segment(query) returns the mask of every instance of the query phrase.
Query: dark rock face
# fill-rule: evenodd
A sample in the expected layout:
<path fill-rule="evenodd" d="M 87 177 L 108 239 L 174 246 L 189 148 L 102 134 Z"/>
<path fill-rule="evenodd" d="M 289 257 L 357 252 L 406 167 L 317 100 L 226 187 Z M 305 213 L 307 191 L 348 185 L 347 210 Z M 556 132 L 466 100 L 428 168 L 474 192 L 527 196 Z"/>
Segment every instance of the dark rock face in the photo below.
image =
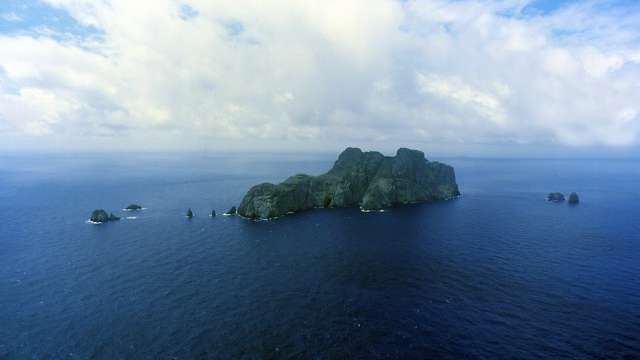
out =
<path fill-rule="evenodd" d="M 130 204 L 124 209 L 130 211 L 135 211 L 142 210 L 142 206 L 135 204 Z"/>
<path fill-rule="evenodd" d="M 244 197 L 237 212 L 242 216 L 254 219 L 265 219 L 278 217 L 286 214 L 319 207 L 331 208 L 338 207 L 360 207 L 364 210 L 376 210 L 397 205 L 428 201 L 446 200 L 460 195 L 456 181 L 453 167 L 435 161 L 427 161 L 421 151 L 400 148 L 394 157 L 383 156 L 380 152 L 364 152 L 357 148 L 347 148 L 340 155 L 331 170 L 325 174 L 316 177 L 303 174 L 293 176 L 278 185 L 264 183 L 252 187 Z"/>
<path fill-rule="evenodd" d="M 577 194 L 578 193 L 573 192 L 569 195 L 568 202 L 568 203 L 574 205 L 579 203 L 579 198 Z"/>
<path fill-rule="evenodd" d="M 187 219 L 188 218 L 192 218 L 194 215 L 194 214 L 191 208 L 189 208 L 186 214 Z"/>
<path fill-rule="evenodd" d="M 102 209 L 97 209 L 99 210 L 94 210 L 91 215 L 90 220 L 93 222 L 103 223 L 109 221 L 109 215 L 106 211 Z"/>
<path fill-rule="evenodd" d="M 558 192 L 553 192 L 548 194 L 547 199 L 549 201 L 557 202 L 561 202 L 565 200 L 565 198 L 563 194 Z"/>
<path fill-rule="evenodd" d="M 214 210 L 213 209 L 210 215 L 211 217 L 215 217 L 216 215 L 216 211 Z"/>
<path fill-rule="evenodd" d="M 111 221 L 119 220 L 120 218 L 114 215 L 113 213 L 109 214 L 104 210 L 102 209 L 98 209 L 93 211 L 89 220 L 95 223 L 103 223 Z"/>
<path fill-rule="evenodd" d="M 234 205 L 233 207 L 223 214 L 226 215 L 236 215 L 237 211 L 236 207 Z"/>

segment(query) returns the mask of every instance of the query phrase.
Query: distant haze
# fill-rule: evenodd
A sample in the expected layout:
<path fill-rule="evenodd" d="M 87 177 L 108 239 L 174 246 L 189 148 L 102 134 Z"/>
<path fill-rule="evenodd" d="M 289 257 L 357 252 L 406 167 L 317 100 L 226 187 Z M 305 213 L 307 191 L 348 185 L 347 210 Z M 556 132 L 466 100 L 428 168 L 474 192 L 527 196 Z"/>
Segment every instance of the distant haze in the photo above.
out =
<path fill-rule="evenodd" d="M 0 151 L 315 151 L 336 152 L 349 145 L 391 152 L 400 146 L 415 147 L 437 155 L 546 156 L 635 155 L 640 141 L 640 3 L 631 0 L 573 1 L 482 0 L 364 1 L 92 0 L 2 0 L 0 7 Z"/>

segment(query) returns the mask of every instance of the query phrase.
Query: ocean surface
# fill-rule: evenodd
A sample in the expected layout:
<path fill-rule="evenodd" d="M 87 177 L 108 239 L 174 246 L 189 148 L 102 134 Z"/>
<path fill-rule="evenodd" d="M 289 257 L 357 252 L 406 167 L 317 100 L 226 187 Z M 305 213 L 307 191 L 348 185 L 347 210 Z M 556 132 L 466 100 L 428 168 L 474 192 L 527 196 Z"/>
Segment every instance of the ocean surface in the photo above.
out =
<path fill-rule="evenodd" d="M 338 154 L 310 155 L 117 154 L 113 155 L 0 155 L 0 359 L 188 359 L 192 358 L 251 359 L 291 358 L 348 359 L 640 359 L 640 160 L 548 160 L 436 159 L 454 165 L 463 197 L 451 201 L 393 208 L 383 213 L 362 213 L 356 209 L 321 209 L 289 216 L 275 221 L 254 222 L 237 217 L 207 216 L 214 208 L 219 214 L 238 203 L 251 185 L 266 181 L 280 181 L 295 173 L 319 174 L 329 169 Z M 549 191 L 578 192 L 582 200 L 578 207 L 544 201 Z M 124 217 L 121 221 L 96 226 L 86 222 L 94 208 L 103 208 Z M 120 211 L 132 202 L 147 208 L 139 213 Z M 184 215 L 190 206 L 197 216 L 189 221 Z"/>

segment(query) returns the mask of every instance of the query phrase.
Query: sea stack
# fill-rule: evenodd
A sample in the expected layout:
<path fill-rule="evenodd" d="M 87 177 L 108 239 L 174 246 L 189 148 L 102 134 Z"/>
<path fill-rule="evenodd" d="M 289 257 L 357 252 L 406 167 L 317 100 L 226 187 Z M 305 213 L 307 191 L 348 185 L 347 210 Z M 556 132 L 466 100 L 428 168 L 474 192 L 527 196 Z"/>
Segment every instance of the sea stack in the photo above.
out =
<path fill-rule="evenodd" d="M 187 212 L 186 217 L 190 219 L 194 216 L 194 213 L 193 213 L 191 208 L 189 208 Z"/>
<path fill-rule="evenodd" d="M 454 168 L 442 163 L 427 160 L 423 152 L 404 148 L 398 149 L 395 156 L 385 156 L 376 151 L 365 152 L 357 148 L 348 148 L 340 154 L 330 171 L 319 176 L 301 174 L 290 177 L 280 184 L 263 183 L 252 187 L 243 198 L 238 210 L 239 215 L 253 219 L 266 219 L 279 217 L 286 214 L 314 208 L 360 207 L 363 211 L 376 210 L 397 205 L 450 199 L 460 195 L 456 182 Z"/>
<path fill-rule="evenodd" d="M 125 209 L 125 210 L 130 211 L 136 211 L 144 209 L 141 206 L 137 204 L 129 204 Z"/>
<path fill-rule="evenodd" d="M 553 193 L 549 193 L 547 197 L 547 201 L 557 202 L 561 202 L 565 200 L 565 198 L 563 194 L 558 192 L 551 192 Z"/>
<path fill-rule="evenodd" d="M 226 215 L 236 215 L 237 211 L 236 207 L 234 205 L 232 208 L 227 211 L 227 212 L 223 214 Z"/>
<path fill-rule="evenodd" d="M 579 203 L 579 198 L 577 194 L 578 193 L 572 192 L 569 196 L 568 200 L 568 204 L 573 205 L 575 205 Z"/>
<path fill-rule="evenodd" d="M 216 211 L 214 210 L 213 209 L 210 215 L 211 217 L 215 217 L 216 215 Z"/>
<path fill-rule="evenodd" d="M 92 212 L 90 219 L 91 222 L 98 223 L 105 223 L 111 221 L 119 220 L 120 218 L 116 216 L 112 213 L 108 214 L 105 210 L 101 209 L 97 209 Z"/>

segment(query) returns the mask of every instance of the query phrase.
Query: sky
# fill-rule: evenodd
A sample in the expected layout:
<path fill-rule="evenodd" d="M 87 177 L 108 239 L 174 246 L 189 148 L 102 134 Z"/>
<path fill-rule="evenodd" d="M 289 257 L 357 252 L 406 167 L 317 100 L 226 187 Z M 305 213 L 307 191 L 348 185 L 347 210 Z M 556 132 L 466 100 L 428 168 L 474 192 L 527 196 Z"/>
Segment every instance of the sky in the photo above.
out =
<path fill-rule="evenodd" d="M 0 151 L 335 151 L 349 145 L 386 151 L 403 146 L 418 148 L 430 153 L 454 156 L 600 154 L 640 155 L 640 1 L 630 0 L 361 0 L 285 1 L 167 0 L 0 0 Z"/>

